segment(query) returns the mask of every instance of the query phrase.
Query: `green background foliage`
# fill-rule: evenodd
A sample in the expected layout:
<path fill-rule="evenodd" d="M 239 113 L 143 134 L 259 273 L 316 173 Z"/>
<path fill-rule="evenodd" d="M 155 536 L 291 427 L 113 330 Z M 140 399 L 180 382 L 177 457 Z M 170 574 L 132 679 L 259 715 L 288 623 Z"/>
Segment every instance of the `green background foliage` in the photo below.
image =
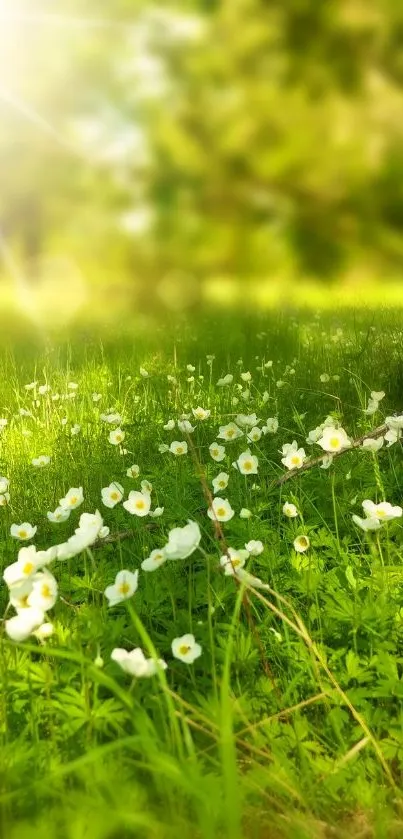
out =
<path fill-rule="evenodd" d="M 6 73 L 0 96 L 0 169 L 2 186 L 0 217 L 3 233 L 35 279 L 40 258 L 56 252 L 74 260 L 94 283 L 106 282 L 117 295 L 121 284 L 140 285 L 146 294 L 162 281 L 162 295 L 183 278 L 199 283 L 209 277 L 294 279 L 301 275 L 322 279 L 400 276 L 403 254 L 402 50 L 403 10 L 392 0 L 237 0 L 178 2 L 174 6 L 131 0 L 108 0 L 101 4 L 77 0 L 58 4 L 23 4 L 6 16 L 0 41 Z"/>

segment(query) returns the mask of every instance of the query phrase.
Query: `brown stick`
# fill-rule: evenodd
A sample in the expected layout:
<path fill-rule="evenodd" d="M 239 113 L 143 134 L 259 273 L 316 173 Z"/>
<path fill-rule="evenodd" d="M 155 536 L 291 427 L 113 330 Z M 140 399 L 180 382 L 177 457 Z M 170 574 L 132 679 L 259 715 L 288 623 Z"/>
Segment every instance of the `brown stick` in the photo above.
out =
<path fill-rule="evenodd" d="M 324 453 L 315 458 L 311 458 L 305 462 L 300 468 L 291 470 L 283 475 L 273 483 L 272 487 L 280 486 L 293 477 L 321 463 L 325 457 L 330 453 L 325 452 Z M 372 431 L 364 434 L 351 443 L 349 447 L 337 452 L 332 455 L 333 458 L 338 457 L 351 451 L 352 449 L 360 447 L 365 439 L 376 439 L 385 434 L 389 427 L 385 424 L 378 427 Z"/>

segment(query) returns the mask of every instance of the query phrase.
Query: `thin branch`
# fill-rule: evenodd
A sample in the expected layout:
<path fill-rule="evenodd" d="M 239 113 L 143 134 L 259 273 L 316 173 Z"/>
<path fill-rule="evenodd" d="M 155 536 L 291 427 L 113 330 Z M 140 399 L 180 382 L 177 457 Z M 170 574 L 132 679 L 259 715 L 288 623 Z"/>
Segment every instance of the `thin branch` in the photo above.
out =
<path fill-rule="evenodd" d="M 303 465 L 299 468 L 288 471 L 273 483 L 271 487 L 279 486 L 283 484 L 287 481 L 303 472 L 308 470 L 321 463 L 329 454 L 328 452 L 323 452 L 323 454 L 305 461 Z M 347 453 L 353 449 L 360 447 L 365 439 L 376 439 L 385 434 L 388 430 L 388 426 L 384 424 L 371 431 L 364 434 L 352 442 L 350 446 L 332 454 L 332 458 L 338 457 Z"/>

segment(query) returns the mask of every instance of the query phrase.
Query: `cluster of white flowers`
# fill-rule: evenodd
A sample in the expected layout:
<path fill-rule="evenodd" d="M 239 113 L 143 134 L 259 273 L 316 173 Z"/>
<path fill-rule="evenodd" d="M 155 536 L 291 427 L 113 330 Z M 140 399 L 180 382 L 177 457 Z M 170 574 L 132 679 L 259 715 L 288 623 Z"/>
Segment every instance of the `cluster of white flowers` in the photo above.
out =
<path fill-rule="evenodd" d="M 97 539 L 106 537 L 110 529 L 103 526 L 103 520 L 98 511 L 93 514 L 83 513 L 80 518 L 78 527 L 73 535 L 67 541 L 45 550 L 38 550 L 34 544 L 19 550 L 17 561 L 6 567 L 3 574 L 3 578 L 9 590 L 9 605 L 15 609 L 16 614 L 4 622 L 7 635 L 14 640 L 22 641 L 34 634 L 41 638 L 49 637 L 53 630 L 52 626 L 46 619 L 47 612 L 53 608 L 56 602 L 58 593 L 58 583 L 48 567 L 53 562 L 72 558 L 91 546 Z M 16 538 L 32 538 L 37 529 L 27 524 L 16 526 L 19 530 L 24 529 L 25 535 Z M 65 498 L 75 498 L 73 494 L 77 490 L 70 490 Z"/>
<path fill-rule="evenodd" d="M 263 446 L 269 443 L 264 437 L 277 433 L 280 424 L 277 415 L 263 420 L 251 409 L 255 384 L 252 372 L 243 369 L 243 361 L 237 361 L 241 383 L 234 383 L 234 374 L 228 373 L 217 380 L 216 387 L 230 389 L 226 396 L 227 405 L 235 406 L 244 401 L 245 414 L 238 408 L 225 416 L 226 422 L 208 433 L 207 441 L 216 438 L 206 449 L 206 432 L 213 411 L 210 407 L 184 405 L 186 412 L 165 420 L 163 429 L 179 439 L 158 443 L 160 453 L 181 457 L 193 453 L 202 438 L 200 451 L 207 450 L 212 461 L 225 464 L 226 470 L 207 477 L 213 489 L 206 515 L 215 525 L 230 522 L 236 514 L 225 492 L 230 484 L 231 465 L 239 485 L 239 476 L 257 475 Z M 17 560 L 5 569 L 3 577 L 9 592 L 9 607 L 16 613 L 5 620 L 6 633 L 14 641 L 23 641 L 32 635 L 43 641 L 52 634 L 53 628 L 47 617 L 58 599 L 58 583 L 49 566 L 79 555 L 110 534 L 97 509 L 94 514 L 82 513 L 74 533 L 65 541 L 46 550 L 37 550 L 35 545 L 20 547 Z M 201 546 L 200 525 L 189 519 L 186 525 L 170 529 L 165 545 L 153 548 L 140 564 L 140 568 L 119 570 L 103 594 L 112 609 L 135 596 L 145 573 L 153 572 L 171 561 L 185 561 Z M 162 516 L 165 508 L 152 505 L 152 484 L 144 478 L 139 489 L 130 490 L 125 498 L 125 487 L 115 479 L 99 491 L 103 507 L 112 510 L 120 504 L 127 513 L 138 518 Z M 258 539 L 249 539 L 242 548 L 223 547 L 218 566 L 224 576 L 253 588 L 269 588 L 262 580 L 249 572 L 245 566 L 263 553 L 265 545 Z M 305 443 L 321 447 L 323 469 L 331 465 L 333 456 L 352 447 L 352 440 L 335 417 L 329 416 L 309 433 Z M 164 672 L 168 665 L 153 652 L 149 658 L 140 647 L 129 651 L 119 647 L 112 651 L 111 658 L 126 673 L 135 678 L 147 678 Z M 289 522 L 285 525 L 295 552 L 291 559 L 295 567 L 304 567 L 301 562 L 311 562 L 312 550 L 305 559 L 297 556 L 311 550 L 310 536 L 306 533 L 301 511 L 295 503 L 286 500 L 281 510 Z M 92 392 L 93 409 L 98 419 L 107 426 L 102 432 L 121 455 L 132 454 L 122 447 L 126 437 L 127 421 L 115 406 L 100 414 L 96 406 L 103 394 Z M 366 517 L 352 516 L 354 522 L 364 531 L 377 530 L 386 522 L 402 517 L 402 508 L 385 501 L 378 503 L 366 500 L 361 503 Z M 73 511 L 84 503 L 84 491 L 82 486 L 69 488 L 53 511 L 47 511 L 48 521 L 55 524 L 66 522 Z M 403 436 L 403 416 L 390 416 L 385 419 L 386 431 L 382 437 L 365 437 L 361 447 L 376 453 L 386 441 L 389 447 Z M 172 657 L 191 665 L 202 653 L 202 649 L 191 632 L 171 640 Z M 281 446 L 281 462 L 288 471 L 300 470 L 308 460 L 305 449 L 294 440 Z M 67 382 L 67 394 L 51 393 L 51 386 L 34 381 L 24 387 L 34 395 L 34 407 L 41 396 L 54 401 L 74 398 L 79 386 L 74 382 Z M 296 358 L 281 374 L 284 378 L 275 380 L 272 361 L 261 362 L 257 369 L 273 378 L 271 392 L 290 383 L 287 378 L 295 374 Z M 28 522 L 11 524 L 10 535 L 21 542 L 32 540 L 36 536 L 37 526 Z M 385 395 L 384 391 L 372 391 L 364 414 L 369 416 L 375 413 Z M 8 479 L 0 476 L 0 508 L 10 501 Z M 186 368 L 192 399 L 197 391 L 194 365 L 188 364 Z M 43 468 L 51 462 L 50 455 L 40 454 L 30 460 L 34 467 Z M 265 390 L 256 401 L 258 411 L 271 399 L 277 403 L 277 397 Z M 126 477 L 134 481 L 140 477 L 140 466 L 135 463 L 125 469 Z M 238 516 L 246 521 L 256 518 L 256 513 L 244 506 Z M 171 394 L 178 395 L 176 375 L 167 374 Z M 74 438 L 81 432 L 81 424 L 74 422 L 66 427 Z M 145 380 L 150 378 L 149 370 L 140 366 L 139 375 Z M 319 378 L 322 383 L 330 382 L 330 375 L 324 372 Z M 9 420 L 0 418 L 0 431 L 7 428 Z M 242 481 L 253 491 L 260 488 L 256 483 Z M 143 391 L 149 392 L 152 381 L 140 384 Z M 23 407 L 18 414 L 26 418 L 33 415 Z M 294 416 L 301 422 L 305 415 L 295 411 Z M 65 427 L 70 420 L 63 416 L 60 423 Z M 212 368 L 214 356 L 208 356 L 207 363 Z M 209 470 L 213 466 L 207 456 Z"/>

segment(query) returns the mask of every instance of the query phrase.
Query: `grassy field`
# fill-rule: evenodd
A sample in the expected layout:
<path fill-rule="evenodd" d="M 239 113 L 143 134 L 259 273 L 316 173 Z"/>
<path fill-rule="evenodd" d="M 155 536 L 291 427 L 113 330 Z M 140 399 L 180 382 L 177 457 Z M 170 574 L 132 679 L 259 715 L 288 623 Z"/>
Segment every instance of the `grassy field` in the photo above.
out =
<path fill-rule="evenodd" d="M 400 312 L 372 311 L 315 314 L 303 312 L 249 316 L 216 314 L 175 325 L 146 321 L 99 334 L 80 330 L 66 340 L 37 337 L 0 351 L 0 446 L 0 547 L 3 572 L 1 599 L 5 624 L 1 636 L 1 835 L 10 839 L 191 839 L 343 839 L 391 839 L 402 836 L 403 696 L 402 517 L 388 508 L 362 508 L 362 501 L 402 503 L 403 466 L 399 429 L 389 422 L 382 448 L 345 445 L 330 465 L 318 440 L 342 439 L 341 427 L 351 443 L 372 433 L 391 415 L 403 413 L 403 326 Z M 325 462 L 291 472 L 300 447 L 308 459 L 325 456 Z M 137 654 L 128 661 L 112 650 L 142 648 L 148 664 Z M 20 548 L 34 544 L 39 552 L 63 545 L 38 559 L 33 551 L 18 556 Z M 98 510 L 110 534 L 100 531 L 101 519 L 79 519 Z M 46 515 L 59 507 L 61 520 L 52 523 Z M 27 522 L 38 529 L 30 540 L 28 527 L 10 528 Z M 190 534 L 171 533 L 194 521 Z M 217 444 L 225 446 L 220 460 L 215 460 Z M 214 496 L 216 517 L 207 515 Z M 161 557 L 150 552 L 170 546 Z M 296 440 L 294 450 L 281 449 Z"/>

